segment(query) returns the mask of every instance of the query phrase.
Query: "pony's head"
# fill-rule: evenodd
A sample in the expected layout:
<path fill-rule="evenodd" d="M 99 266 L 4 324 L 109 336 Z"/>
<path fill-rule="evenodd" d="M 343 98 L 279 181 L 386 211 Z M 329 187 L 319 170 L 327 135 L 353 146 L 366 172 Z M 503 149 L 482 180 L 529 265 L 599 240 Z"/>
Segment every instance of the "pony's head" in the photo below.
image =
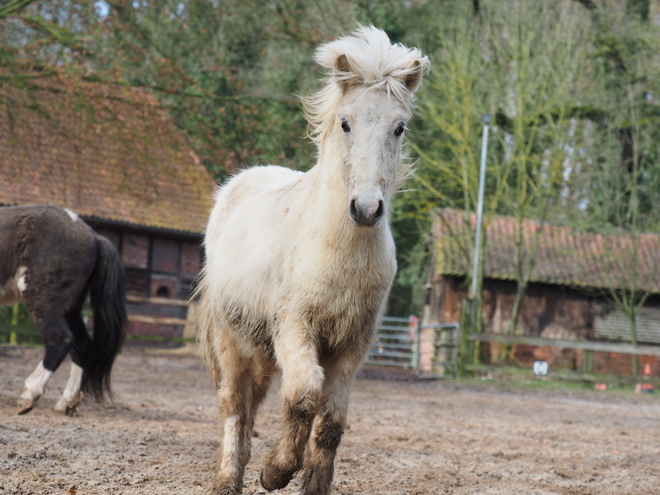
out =
<path fill-rule="evenodd" d="M 402 152 L 403 140 L 407 122 L 411 118 L 415 92 L 429 66 L 429 60 L 417 49 L 409 49 L 399 44 L 392 44 L 384 32 L 372 26 L 359 28 L 353 36 L 345 37 L 320 46 L 314 57 L 320 65 L 330 70 L 325 86 L 316 94 L 304 100 L 306 114 L 311 126 L 311 136 L 319 147 L 321 157 L 341 163 L 342 173 L 347 192 L 347 211 L 354 225 L 360 227 L 373 227 L 378 225 L 385 216 L 392 196 L 407 174 L 409 167 Z"/>

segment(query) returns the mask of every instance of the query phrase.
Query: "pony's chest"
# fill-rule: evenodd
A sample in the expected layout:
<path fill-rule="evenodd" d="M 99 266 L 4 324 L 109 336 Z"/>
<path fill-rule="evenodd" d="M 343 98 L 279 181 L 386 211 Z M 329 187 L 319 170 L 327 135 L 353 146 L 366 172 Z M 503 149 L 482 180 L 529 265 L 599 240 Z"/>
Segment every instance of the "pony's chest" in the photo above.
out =
<path fill-rule="evenodd" d="M 293 260 L 289 272 L 291 276 L 290 282 L 296 293 L 302 295 L 306 294 L 311 298 L 317 301 L 324 301 L 326 306 L 334 306 L 345 307 L 349 305 L 356 305 L 362 307 L 372 298 L 388 291 L 396 272 L 396 262 L 394 250 L 383 249 L 364 252 L 345 250 L 340 252 L 316 251 L 318 256 L 307 256 Z"/>
<path fill-rule="evenodd" d="M 396 270 L 396 264 L 393 258 L 355 264 L 356 261 L 323 265 L 307 271 L 307 276 L 298 280 L 305 283 L 305 287 L 299 285 L 294 293 L 295 300 L 291 301 L 299 313 L 304 325 L 318 338 L 319 342 L 323 342 L 331 348 L 356 339 L 369 341 L 382 311 Z"/>

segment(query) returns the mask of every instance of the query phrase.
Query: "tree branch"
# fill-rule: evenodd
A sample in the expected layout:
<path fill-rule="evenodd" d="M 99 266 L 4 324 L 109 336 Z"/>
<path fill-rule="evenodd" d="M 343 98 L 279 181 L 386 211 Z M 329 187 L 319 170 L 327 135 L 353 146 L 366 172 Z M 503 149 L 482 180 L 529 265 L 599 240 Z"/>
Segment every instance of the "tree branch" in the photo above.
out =
<path fill-rule="evenodd" d="M 36 0 L 10 0 L 0 7 L 0 19 L 7 17 L 20 11 Z"/>
<path fill-rule="evenodd" d="M 43 32 L 66 47 L 76 51 L 83 51 L 84 47 L 76 40 L 74 35 L 68 30 L 57 24 L 50 22 L 39 16 L 34 17 L 22 14 L 18 15 L 25 22 L 34 28 Z"/>

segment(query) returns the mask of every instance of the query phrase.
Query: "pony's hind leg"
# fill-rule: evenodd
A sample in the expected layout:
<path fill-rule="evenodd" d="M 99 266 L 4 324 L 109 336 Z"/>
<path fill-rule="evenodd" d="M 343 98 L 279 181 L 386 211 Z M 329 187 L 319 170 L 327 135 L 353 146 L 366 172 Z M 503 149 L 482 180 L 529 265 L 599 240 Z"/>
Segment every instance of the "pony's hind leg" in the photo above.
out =
<path fill-rule="evenodd" d="M 302 480 L 302 495 L 326 495 L 330 494 L 334 468 L 334 459 L 344 431 L 351 387 L 359 361 L 356 355 L 347 354 L 341 356 L 330 362 L 325 364 L 326 376 L 319 411 L 315 418 L 309 440 L 306 449 Z"/>
<path fill-rule="evenodd" d="M 317 412 L 324 378 L 324 372 L 318 361 L 317 351 L 310 339 L 303 325 L 296 323 L 284 325 L 275 340 L 275 351 L 278 363 L 282 371 L 282 379 L 281 394 L 284 400 L 283 430 L 281 436 L 267 457 L 260 478 L 261 485 L 268 491 L 284 488 L 302 467 L 305 445 L 308 440 L 313 419 Z"/>
<path fill-rule="evenodd" d="M 70 354 L 71 358 L 71 366 L 69 379 L 66 385 L 62 396 L 54 407 L 54 411 L 63 412 L 67 415 L 71 415 L 75 414 L 82 399 L 81 386 L 86 353 L 91 343 L 91 339 L 88 333 L 80 310 L 76 310 L 67 315 L 67 321 L 70 328 L 73 332 L 74 340 L 74 345 L 71 350 Z"/>
<path fill-rule="evenodd" d="M 256 412 L 268 389 L 270 378 L 254 359 L 241 355 L 234 339 L 231 335 L 219 332 L 216 338 L 216 359 L 221 378 L 217 392 L 223 432 L 220 461 L 214 480 L 213 491 L 214 495 L 237 495 L 242 492 L 244 471 L 251 454 L 251 439 Z"/>
<path fill-rule="evenodd" d="M 27 379 L 22 393 L 17 401 L 18 414 L 24 414 L 29 412 L 44 393 L 45 387 L 52 374 L 59 366 L 71 348 L 72 342 L 72 335 L 63 316 L 51 315 L 40 318 L 33 318 L 42 335 L 46 349 L 44 358 L 39 364 L 35 370 Z"/>

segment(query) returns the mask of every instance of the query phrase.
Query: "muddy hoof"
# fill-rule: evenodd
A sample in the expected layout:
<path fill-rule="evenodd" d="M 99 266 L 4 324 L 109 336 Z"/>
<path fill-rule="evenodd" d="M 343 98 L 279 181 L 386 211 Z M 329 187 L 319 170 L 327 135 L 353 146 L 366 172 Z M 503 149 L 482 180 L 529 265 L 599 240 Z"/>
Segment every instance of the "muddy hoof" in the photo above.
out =
<path fill-rule="evenodd" d="M 210 495 L 239 495 L 241 491 L 236 491 L 232 485 L 228 484 L 223 484 L 219 486 L 214 486 L 213 490 L 211 491 Z"/>
<path fill-rule="evenodd" d="M 281 473 L 283 472 L 274 473 L 269 469 L 267 473 L 267 468 L 263 468 L 260 473 L 260 483 L 262 487 L 268 491 L 272 491 L 281 489 L 287 486 L 295 474 L 295 471 Z"/>
<path fill-rule="evenodd" d="M 17 403 L 17 414 L 19 415 L 23 415 L 29 413 L 33 408 L 35 404 L 35 401 L 28 400 L 24 399 L 19 399 Z"/>
<path fill-rule="evenodd" d="M 82 400 L 82 393 L 78 392 L 74 398 L 68 400 L 63 397 L 57 402 L 53 409 L 57 412 L 61 412 L 68 416 L 73 416 L 77 415 L 78 407 Z"/>
<path fill-rule="evenodd" d="M 73 417 L 78 415 L 78 408 L 77 406 L 73 406 L 71 407 L 67 407 L 64 412 L 66 416 L 68 416 Z"/>

